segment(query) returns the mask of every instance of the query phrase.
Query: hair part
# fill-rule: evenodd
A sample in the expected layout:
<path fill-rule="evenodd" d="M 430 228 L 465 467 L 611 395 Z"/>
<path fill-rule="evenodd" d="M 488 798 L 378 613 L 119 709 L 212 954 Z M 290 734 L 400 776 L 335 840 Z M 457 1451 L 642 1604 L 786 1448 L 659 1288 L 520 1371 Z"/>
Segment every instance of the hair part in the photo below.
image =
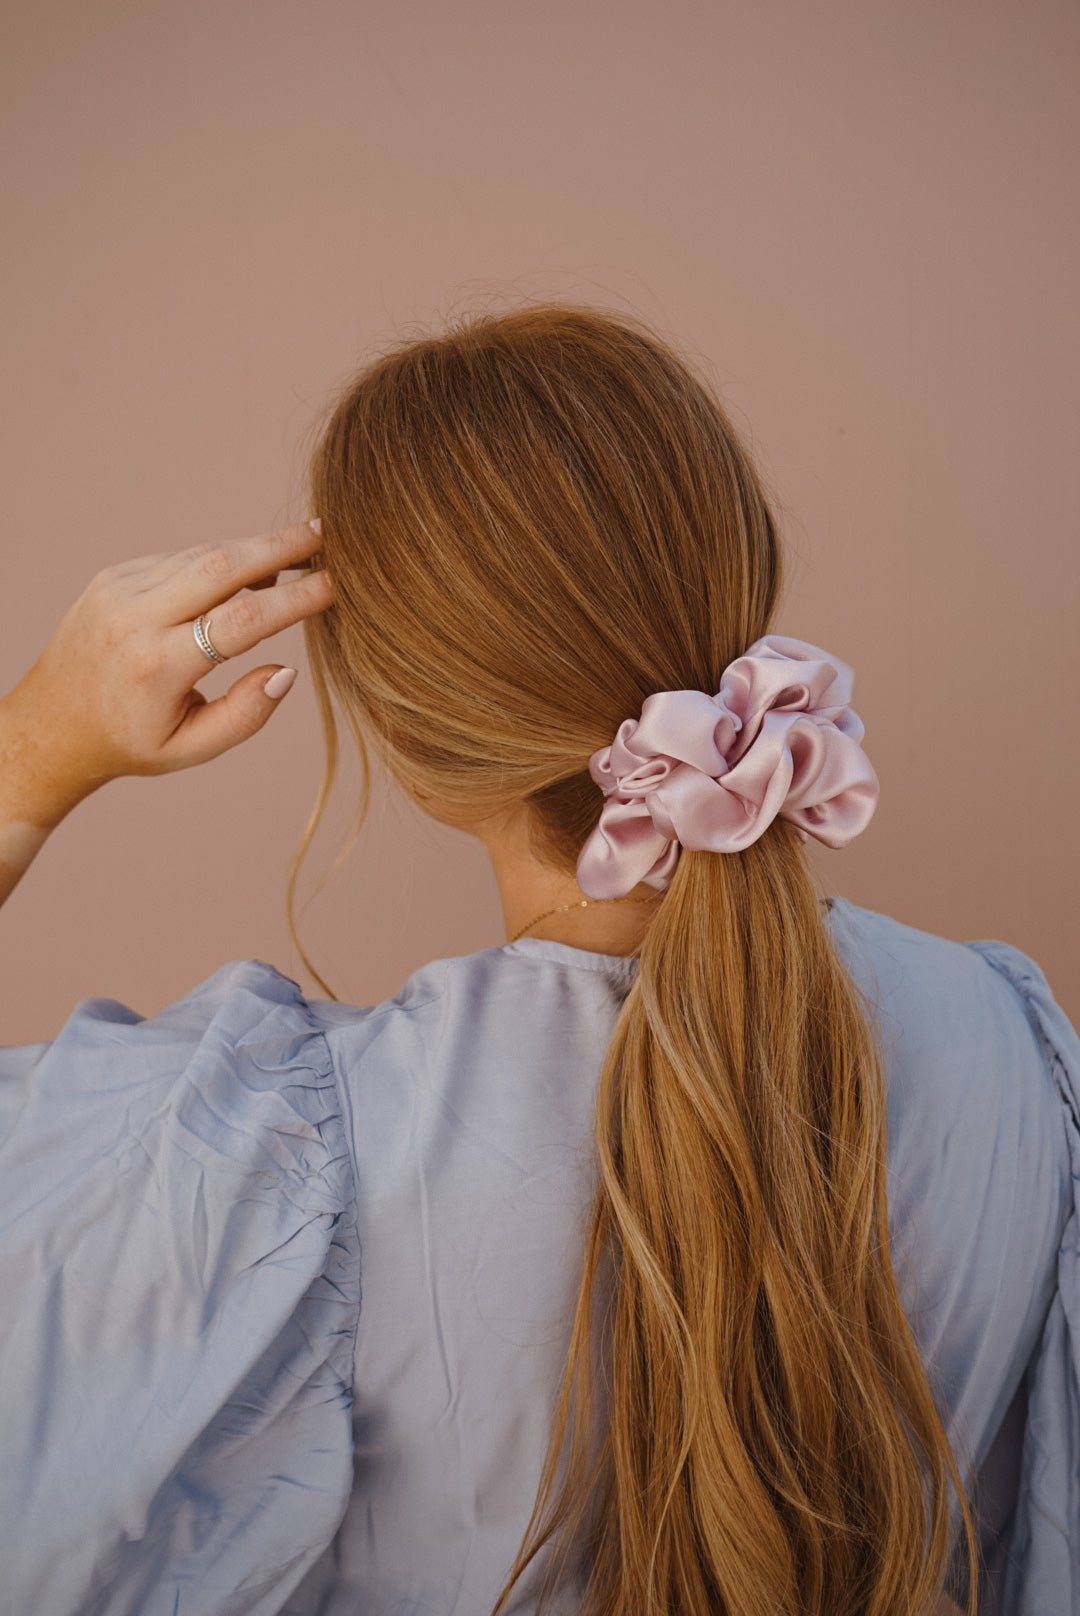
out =
<path fill-rule="evenodd" d="M 876 1022 L 829 940 L 804 849 L 792 825 L 777 818 L 755 844 L 732 856 L 685 850 L 646 934 L 600 1075 L 597 1116 L 598 1188 L 566 1368 L 533 1517 L 493 1616 L 500 1616 L 530 1566 L 549 1595 L 584 1550 L 588 1616 L 907 1616 L 930 1608 L 949 1570 L 951 1487 L 964 1519 L 970 1616 L 976 1611 L 977 1543 L 962 1480 L 893 1277 L 888 1230 L 885 1077 Z M 724 668 L 770 628 L 782 584 L 782 553 L 760 479 L 724 410 L 682 356 L 636 319 L 596 309 L 549 302 L 464 320 L 391 349 L 364 367 L 337 399 L 311 462 L 311 492 L 335 603 L 303 625 L 328 748 L 326 774 L 289 878 L 289 926 L 306 966 L 292 911 L 297 875 L 330 793 L 339 752 L 332 697 L 341 705 L 365 766 L 357 830 L 369 801 L 370 746 L 407 792 L 486 815 L 528 805 L 537 856 L 568 874 L 603 805 L 587 761 L 659 689 L 718 690 Z"/>

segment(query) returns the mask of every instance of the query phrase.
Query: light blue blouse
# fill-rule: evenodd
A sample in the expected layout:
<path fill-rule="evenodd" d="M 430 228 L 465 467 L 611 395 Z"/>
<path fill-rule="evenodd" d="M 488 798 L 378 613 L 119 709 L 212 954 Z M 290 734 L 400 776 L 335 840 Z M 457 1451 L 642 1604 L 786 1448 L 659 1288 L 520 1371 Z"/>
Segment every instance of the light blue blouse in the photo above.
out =
<path fill-rule="evenodd" d="M 229 963 L 151 1019 L 108 999 L 84 999 L 52 1042 L 0 1049 L 0 1611 L 5 1616 L 487 1616 L 526 1528 L 547 1440 L 595 1184 L 593 1134 L 596 1076 L 637 962 L 528 938 L 420 968 L 391 1000 L 366 1009 L 305 999 L 294 982 L 260 960 Z M 1033 960 L 1001 941 L 954 943 L 836 898 L 828 921 L 839 953 L 874 1004 L 884 1037 L 889 1091 L 890 1225 L 900 1288 L 955 1443 L 972 1458 L 989 1573 L 981 1609 L 1010 1616 L 1077 1616 L 1080 1597 L 1080 1041 Z M 556 1609 L 571 1612 L 579 1589 L 567 1585 Z M 532 1608 L 528 1583 L 513 1609 Z"/>

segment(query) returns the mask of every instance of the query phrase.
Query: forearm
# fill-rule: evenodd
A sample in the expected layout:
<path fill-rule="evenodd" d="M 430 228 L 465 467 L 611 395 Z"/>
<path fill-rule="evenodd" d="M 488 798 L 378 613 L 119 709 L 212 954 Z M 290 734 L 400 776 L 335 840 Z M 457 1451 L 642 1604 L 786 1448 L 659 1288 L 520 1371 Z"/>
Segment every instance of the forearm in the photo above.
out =
<path fill-rule="evenodd" d="M 32 825 L 15 820 L 0 822 L 0 906 L 6 900 L 50 833 Z"/>
<path fill-rule="evenodd" d="M 6 900 L 55 827 L 99 782 L 89 781 L 62 757 L 49 737 L 36 733 L 21 684 L 0 701 L 0 905 Z"/>

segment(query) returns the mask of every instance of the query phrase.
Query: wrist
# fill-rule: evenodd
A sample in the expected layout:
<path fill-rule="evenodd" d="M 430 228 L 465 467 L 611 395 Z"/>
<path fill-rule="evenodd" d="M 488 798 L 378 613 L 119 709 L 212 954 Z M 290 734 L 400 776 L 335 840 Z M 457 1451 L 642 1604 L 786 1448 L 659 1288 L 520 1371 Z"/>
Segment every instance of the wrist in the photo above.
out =
<path fill-rule="evenodd" d="M 0 700 L 0 825 L 21 827 L 20 834 L 36 831 L 48 835 L 78 803 L 107 781 L 105 775 L 95 777 L 82 760 L 41 725 L 23 681 Z"/>

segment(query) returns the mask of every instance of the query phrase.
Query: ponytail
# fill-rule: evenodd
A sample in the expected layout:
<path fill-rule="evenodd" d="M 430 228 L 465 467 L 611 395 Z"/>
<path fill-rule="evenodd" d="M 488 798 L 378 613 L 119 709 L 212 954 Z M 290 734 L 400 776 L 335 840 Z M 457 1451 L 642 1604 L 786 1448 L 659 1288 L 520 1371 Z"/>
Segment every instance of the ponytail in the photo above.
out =
<path fill-rule="evenodd" d="M 686 850 L 641 949 L 636 978 L 619 1016 L 600 1078 L 597 1121 L 600 1178 L 566 1372 L 533 1521 L 495 1615 L 526 1566 L 550 1539 L 591 1536 L 588 1616 L 683 1616 L 911 1616 L 929 1609 L 942 1584 L 950 1543 L 948 1485 L 964 1492 L 895 1284 L 887 1235 L 885 1090 L 872 1019 L 829 939 L 796 831 L 778 818 L 753 845 L 731 856 Z M 605 1341 L 596 1341 L 596 1289 L 610 1262 L 617 1280 Z M 599 1448 L 593 1436 L 595 1377 L 603 1362 L 610 1422 Z M 545 1588 L 553 1587 L 563 1564 L 557 1552 L 549 1559 Z M 971 1519 L 962 1502 L 972 1556 Z"/>

